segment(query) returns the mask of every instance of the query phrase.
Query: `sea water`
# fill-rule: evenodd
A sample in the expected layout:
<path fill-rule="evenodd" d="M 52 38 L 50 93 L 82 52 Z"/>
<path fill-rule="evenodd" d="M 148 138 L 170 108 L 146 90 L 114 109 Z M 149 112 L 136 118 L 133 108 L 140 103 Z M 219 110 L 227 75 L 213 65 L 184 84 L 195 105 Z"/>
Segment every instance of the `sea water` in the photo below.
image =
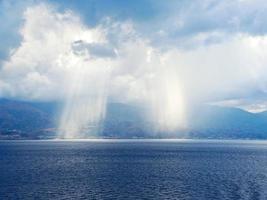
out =
<path fill-rule="evenodd" d="M 267 199 L 267 141 L 226 141 L 204 140 L 79 140 L 67 141 L 0 141 L 0 199 L 132 199 L 160 199 L 213 200 L 220 199 L 224 200 L 231 199 Z"/>

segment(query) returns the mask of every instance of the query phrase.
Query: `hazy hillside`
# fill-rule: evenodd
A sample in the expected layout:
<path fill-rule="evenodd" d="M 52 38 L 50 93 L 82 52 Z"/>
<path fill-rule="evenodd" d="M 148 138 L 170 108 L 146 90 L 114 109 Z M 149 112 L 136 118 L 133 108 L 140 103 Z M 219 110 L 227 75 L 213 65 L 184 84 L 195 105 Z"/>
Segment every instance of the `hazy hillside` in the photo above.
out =
<path fill-rule="evenodd" d="M 34 138 L 34 137 L 44 133 L 48 129 L 54 128 L 55 126 L 56 107 L 55 104 L 49 103 L 32 103 L 26 102 L 1 99 L 0 102 L 0 134 L 5 136 L 8 135 L 17 135 L 25 137 L 30 137 Z"/>
<path fill-rule="evenodd" d="M 144 118 L 143 109 L 139 107 L 116 103 L 110 103 L 107 108 L 106 117 L 102 124 L 100 137 L 125 138 L 142 137 L 140 138 L 151 137 L 157 137 L 162 138 L 166 137 L 195 138 L 231 138 L 240 139 L 244 138 L 263 139 L 267 139 L 267 112 L 264 112 L 255 114 L 244 111 L 240 109 L 232 108 L 226 108 L 214 106 L 198 106 L 194 111 L 189 113 L 187 121 L 188 125 L 186 129 L 176 131 L 171 133 L 165 132 L 155 132 L 152 126 L 152 122 Z M 1 138 L 45 138 L 52 137 L 56 132 L 56 122 L 59 105 L 55 103 L 34 103 L 2 99 L 0 102 L 0 134 Z"/>
<path fill-rule="evenodd" d="M 192 113 L 188 121 L 190 122 L 191 130 L 190 135 L 194 137 L 207 138 L 205 137 L 218 138 L 267 138 L 267 115 L 263 113 L 258 113 L 256 114 L 247 112 L 243 110 L 236 108 L 229 108 L 213 106 L 204 106 Z"/>

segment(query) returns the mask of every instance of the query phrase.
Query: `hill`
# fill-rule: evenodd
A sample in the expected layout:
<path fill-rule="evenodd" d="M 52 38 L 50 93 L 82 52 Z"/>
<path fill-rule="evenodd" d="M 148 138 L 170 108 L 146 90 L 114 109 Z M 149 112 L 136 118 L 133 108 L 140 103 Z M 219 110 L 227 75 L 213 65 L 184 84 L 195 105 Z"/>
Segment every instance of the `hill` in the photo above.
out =
<path fill-rule="evenodd" d="M 139 107 L 117 103 L 110 103 L 107 107 L 106 117 L 102 124 L 100 137 L 119 138 L 205 138 L 228 139 L 267 139 L 267 112 L 257 113 L 250 113 L 240 109 L 204 105 L 196 107 L 188 114 L 187 123 L 187 128 L 182 129 L 174 132 L 163 132 L 155 131 L 152 126 L 153 122 L 145 118 L 143 109 Z M 57 120 L 60 107 L 58 103 L 45 103 L 27 102 L 4 99 L 0 99 L 0 139 L 36 139 L 51 138 L 55 137 L 56 133 Z"/>

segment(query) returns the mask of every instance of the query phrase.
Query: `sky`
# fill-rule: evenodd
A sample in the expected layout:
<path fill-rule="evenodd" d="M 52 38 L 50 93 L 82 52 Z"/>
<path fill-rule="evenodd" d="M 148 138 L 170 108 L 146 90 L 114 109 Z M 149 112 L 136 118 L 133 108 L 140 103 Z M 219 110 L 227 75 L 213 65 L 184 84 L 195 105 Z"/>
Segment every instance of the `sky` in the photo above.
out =
<path fill-rule="evenodd" d="M 65 101 L 66 107 L 62 120 L 64 125 L 70 120 L 75 124 L 76 116 L 90 112 L 99 113 L 95 116 L 86 116 L 84 122 L 95 121 L 105 115 L 105 105 L 109 102 L 118 102 L 145 105 L 150 111 L 148 115 L 156 118 L 161 127 L 173 128 L 178 120 L 182 123 L 185 113 L 196 104 L 211 104 L 241 108 L 251 112 L 260 112 L 267 109 L 267 26 L 266 16 L 267 2 L 263 0 L 187 0 L 167 1 L 137 0 L 133 1 L 115 0 L 90 0 L 86 1 L 80 0 L 73 1 L 53 0 L 0 0 L 0 37 L 1 41 L 0 52 L 0 97 L 26 100 L 31 101 Z M 76 114 L 72 113 L 74 109 L 78 110 Z M 76 129 L 73 125 L 67 129 Z M 68 115 L 74 115 L 71 120 Z"/>

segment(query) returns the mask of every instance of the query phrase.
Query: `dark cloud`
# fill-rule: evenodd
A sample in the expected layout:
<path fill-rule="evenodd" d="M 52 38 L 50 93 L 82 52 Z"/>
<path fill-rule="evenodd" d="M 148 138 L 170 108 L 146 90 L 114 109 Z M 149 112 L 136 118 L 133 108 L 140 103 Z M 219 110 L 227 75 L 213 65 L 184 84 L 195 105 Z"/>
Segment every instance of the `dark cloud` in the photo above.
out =
<path fill-rule="evenodd" d="M 150 39 L 155 45 L 162 46 L 174 45 L 178 47 L 185 47 L 197 45 L 207 45 L 211 43 L 217 43 L 235 33 L 244 33 L 252 35 L 264 35 L 267 31 L 267 23 L 266 18 L 267 2 L 264 0 L 201 0 L 187 0 L 171 1 L 159 0 L 155 1 L 149 0 L 125 1 L 123 0 L 105 1 L 105 2 L 94 0 L 83 1 L 81 0 L 74 1 L 52 0 L 46 0 L 58 5 L 59 9 L 68 9 L 73 10 L 79 13 L 87 24 L 91 26 L 97 25 L 106 17 L 110 17 L 115 21 L 132 21 L 139 34 Z M 212 35 L 208 38 L 204 38 L 202 43 L 193 43 L 189 40 L 197 35 L 211 32 L 218 32 L 225 33 L 215 37 Z"/>

